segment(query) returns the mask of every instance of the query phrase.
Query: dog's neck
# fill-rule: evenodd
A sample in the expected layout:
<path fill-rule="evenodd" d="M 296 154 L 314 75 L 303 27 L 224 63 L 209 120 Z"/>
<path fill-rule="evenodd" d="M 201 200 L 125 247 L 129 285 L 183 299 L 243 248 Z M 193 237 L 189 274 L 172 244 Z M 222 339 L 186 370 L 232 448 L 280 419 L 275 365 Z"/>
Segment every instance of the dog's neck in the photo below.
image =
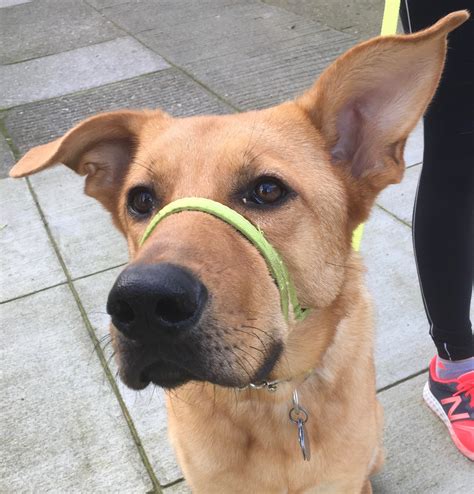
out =
<path fill-rule="evenodd" d="M 307 319 L 301 322 L 295 322 L 286 342 L 284 350 L 278 364 L 269 376 L 267 382 L 277 384 L 277 390 L 281 388 L 296 388 L 316 374 L 327 354 L 330 350 L 341 322 L 351 314 L 352 307 L 357 307 L 361 296 L 359 290 L 363 269 L 357 254 L 352 254 L 346 262 L 347 269 L 351 269 L 351 276 L 346 276 L 339 293 L 331 304 L 323 308 L 312 310 Z M 264 387 L 260 389 L 260 394 L 268 388 Z"/>

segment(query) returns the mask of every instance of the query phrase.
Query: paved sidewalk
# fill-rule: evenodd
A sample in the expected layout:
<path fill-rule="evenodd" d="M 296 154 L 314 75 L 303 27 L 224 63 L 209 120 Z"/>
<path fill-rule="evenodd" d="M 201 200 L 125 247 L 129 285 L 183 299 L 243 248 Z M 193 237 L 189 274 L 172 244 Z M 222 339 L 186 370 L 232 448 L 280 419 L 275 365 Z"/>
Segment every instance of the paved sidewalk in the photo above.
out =
<path fill-rule="evenodd" d="M 317 21 L 317 11 L 298 10 L 293 1 L 219 0 L 0 0 L 0 84 L 0 247 L 1 384 L 2 406 L 0 417 L 2 452 L 0 463 L 0 493 L 35 492 L 163 492 L 168 494 L 188 492 L 168 442 L 163 392 L 157 388 L 135 394 L 115 380 L 116 366 L 110 359 L 110 348 L 98 349 L 98 340 L 107 333 L 106 295 L 126 260 L 126 244 L 99 205 L 82 194 L 83 180 L 62 166 L 24 180 L 6 178 L 13 161 L 32 146 L 54 139 L 82 119 L 96 112 L 126 107 L 160 107 L 175 115 L 233 112 L 269 106 L 294 96 L 310 85 L 328 63 L 356 42 L 352 19 L 337 30 Z M 411 244 L 411 212 L 422 154 L 421 128 L 416 129 L 405 152 L 408 169 L 404 182 L 383 192 L 367 226 L 362 249 L 368 268 L 368 282 L 376 301 L 378 316 L 376 360 L 379 395 L 386 409 L 386 467 L 374 481 L 376 493 L 424 493 L 467 492 L 472 484 L 472 465 L 455 451 L 441 423 L 423 406 L 421 393 L 432 348 L 418 288 Z M 381 1 L 373 0 L 373 4 L 381 11 Z M 364 24 L 364 34 L 373 28 Z"/>

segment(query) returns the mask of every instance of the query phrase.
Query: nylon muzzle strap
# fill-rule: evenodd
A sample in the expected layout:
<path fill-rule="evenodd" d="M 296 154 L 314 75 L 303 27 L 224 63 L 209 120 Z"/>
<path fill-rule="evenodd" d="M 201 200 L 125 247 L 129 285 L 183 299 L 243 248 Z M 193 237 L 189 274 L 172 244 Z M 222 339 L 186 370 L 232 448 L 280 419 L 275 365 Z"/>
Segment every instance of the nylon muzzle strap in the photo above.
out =
<path fill-rule="evenodd" d="M 163 207 L 151 220 L 146 229 L 140 242 L 141 247 L 161 221 L 170 215 L 184 211 L 196 211 L 209 214 L 227 223 L 243 235 L 255 246 L 266 262 L 268 269 L 276 284 L 280 294 L 281 309 L 286 321 L 289 321 L 289 309 L 291 305 L 293 318 L 298 321 L 304 320 L 308 313 L 308 309 L 302 308 L 298 300 L 295 288 L 286 266 L 278 252 L 268 241 L 261 230 L 239 213 L 225 205 L 207 198 L 191 197 L 176 200 Z"/>

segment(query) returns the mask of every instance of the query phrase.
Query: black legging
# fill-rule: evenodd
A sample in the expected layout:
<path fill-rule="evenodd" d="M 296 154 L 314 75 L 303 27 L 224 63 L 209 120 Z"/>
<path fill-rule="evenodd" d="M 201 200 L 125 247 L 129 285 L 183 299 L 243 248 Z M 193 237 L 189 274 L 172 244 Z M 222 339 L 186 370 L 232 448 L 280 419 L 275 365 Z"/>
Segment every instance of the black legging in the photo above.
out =
<path fill-rule="evenodd" d="M 473 356 L 473 338 L 469 314 L 472 292 L 474 249 L 474 21 L 472 16 L 466 23 L 449 35 L 447 63 L 438 90 L 424 118 L 424 150 L 423 165 L 413 215 L 413 238 L 420 285 L 432 336 L 440 357 L 454 361 Z M 401 0 L 401 15 L 405 32 L 414 32 L 429 26 L 445 15 L 456 10 L 469 9 L 474 17 L 474 0 Z"/>

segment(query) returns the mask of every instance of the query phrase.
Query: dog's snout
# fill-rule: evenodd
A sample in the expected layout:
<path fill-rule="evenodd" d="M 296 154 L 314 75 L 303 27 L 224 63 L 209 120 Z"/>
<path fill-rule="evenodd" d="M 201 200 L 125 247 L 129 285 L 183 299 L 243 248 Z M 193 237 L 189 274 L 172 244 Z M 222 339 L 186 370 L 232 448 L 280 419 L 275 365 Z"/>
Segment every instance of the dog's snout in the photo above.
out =
<path fill-rule="evenodd" d="M 176 337 L 185 331 L 194 327 L 199 320 L 207 301 L 207 290 L 197 277 L 190 272 L 176 265 L 164 263 L 153 265 L 140 264 L 129 266 L 118 277 L 109 295 L 107 305 L 107 311 L 111 316 L 114 326 L 120 331 L 130 338 L 143 341 L 152 341 L 158 339 L 165 333 L 172 337 Z"/>

